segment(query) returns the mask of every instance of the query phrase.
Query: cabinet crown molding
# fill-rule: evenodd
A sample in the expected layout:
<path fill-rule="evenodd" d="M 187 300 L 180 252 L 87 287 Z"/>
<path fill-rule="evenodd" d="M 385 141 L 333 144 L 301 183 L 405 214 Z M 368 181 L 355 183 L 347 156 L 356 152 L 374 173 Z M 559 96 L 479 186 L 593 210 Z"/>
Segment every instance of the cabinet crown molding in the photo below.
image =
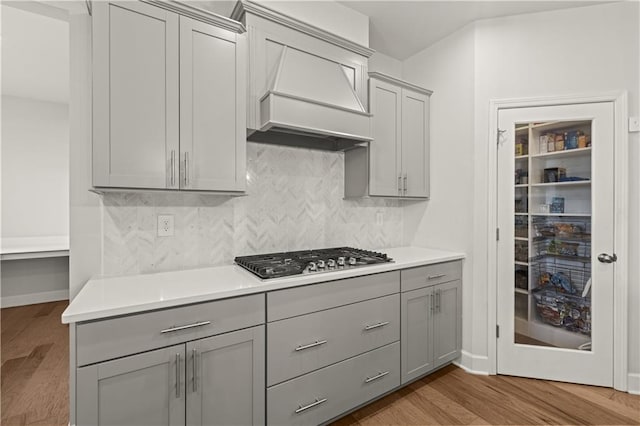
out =
<path fill-rule="evenodd" d="M 201 8 L 195 7 L 179 1 L 173 0 L 140 0 L 143 2 L 151 4 L 187 17 L 238 33 L 242 33 L 246 32 L 245 26 L 240 22 L 214 13 Z"/>
<path fill-rule="evenodd" d="M 391 76 L 383 73 L 377 72 L 369 72 L 368 74 L 370 78 L 374 78 L 393 84 L 410 89 L 417 92 L 424 94 L 428 96 L 432 95 L 433 91 L 424 88 L 400 79 Z"/>
<path fill-rule="evenodd" d="M 316 38 L 369 58 L 376 50 L 359 44 L 310 24 L 280 12 L 251 0 L 238 0 L 231 15 L 231 19 L 241 21 L 247 13 L 255 15 L 301 32 Z"/>

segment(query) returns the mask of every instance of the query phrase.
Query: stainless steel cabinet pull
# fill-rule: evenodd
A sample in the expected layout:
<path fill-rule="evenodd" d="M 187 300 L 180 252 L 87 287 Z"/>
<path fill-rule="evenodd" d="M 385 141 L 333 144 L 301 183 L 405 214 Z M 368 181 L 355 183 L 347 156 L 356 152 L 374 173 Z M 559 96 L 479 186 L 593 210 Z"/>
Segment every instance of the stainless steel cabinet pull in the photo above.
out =
<path fill-rule="evenodd" d="M 428 276 L 428 280 L 431 280 L 441 278 L 446 276 L 446 274 L 439 274 L 435 275 L 430 275 Z"/>
<path fill-rule="evenodd" d="M 598 255 L 598 260 L 602 263 L 612 263 L 617 261 L 617 255 L 615 254 L 611 255 L 604 253 Z"/>
<path fill-rule="evenodd" d="M 193 392 L 197 392 L 197 349 L 194 348 L 192 351 L 192 358 L 193 388 Z"/>
<path fill-rule="evenodd" d="M 185 158 L 184 162 L 185 166 L 184 175 L 184 181 L 185 187 L 188 187 L 189 185 L 189 156 L 188 151 L 185 151 L 184 156 L 185 154 Z"/>
<path fill-rule="evenodd" d="M 389 324 L 389 321 L 384 321 L 386 322 L 381 322 L 376 324 L 370 325 L 365 326 L 364 330 L 366 331 L 376 329 L 382 327 L 383 327 Z"/>
<path fill-rule="evenodd" d="M 327 340 L 321 340 L 310 344 L 304 345 L 299 346 L 295 348 L 295 351 L 300 351 L 311 348 L 319 346 L 327 343 Z"/>
<path fill-rule="evenodd" d="M 434 297 L 433 293 L 431 294 L 429 294 L 429 300 L 430 308 L 430 312 L 433 313 L 434 309 Z"/>
<path fill-rule="evenodd" d="M 175 363 L 176 361 L 176 398 L 180 398 L 181 378 L 180 370 L 181 364 L 181 357 L 180 353 L 177 353 Z"/>
<path fill-rule="evenodd" d="M 407 189 L 407 176 L 405 173 L 404 178 L 404 195 L 406 195 Z"/>
<path fill-rule="evenodd" d="M 441 290 L 437 290 L 436 295 L 437 304 L 436 306 L 437 312 L 441 312 Z"/>
<path fill-rule="evenodd" d="M 398 191 L 401 195 L 402 193 L 402 177 L 400 174 L 398 177 Z"/>
<path fill-rule="evenodd" d="M 369 383 L 374 381 L 380 379 L 389 374 L 389 371 L 384 371 L 386 372 L 382 372 L 372 377 L 368 377 L 365 379 L 365 383 Z"/>
<path fill-rule="evenodd" d="M 299 408 L 295 410 L 295 413 L 298 414 L 309 409 L 324 403 L 327 402 L 327 398 L 317 399 L 316 397 L 316 400 L 312 403 L 305 406 L 299 406 Z"/>
<path fill-rule="evenodd" d="M 162 334 L 174 332 L 183 330 L 193 328 L 199 327 L 207 325 L 211 323 L 211 321 L 201 321 L 203 322 L 199 322 L 191 324 L 180 326 L 174 326 L 167 329 L 161 330 Z"/>
<path fill-rule="evenodd" d="M 171 150 L 170 169 L 171 167 L 170 174 L 170 184 L 172 187 L 175 186 L 175 150 Z"/>

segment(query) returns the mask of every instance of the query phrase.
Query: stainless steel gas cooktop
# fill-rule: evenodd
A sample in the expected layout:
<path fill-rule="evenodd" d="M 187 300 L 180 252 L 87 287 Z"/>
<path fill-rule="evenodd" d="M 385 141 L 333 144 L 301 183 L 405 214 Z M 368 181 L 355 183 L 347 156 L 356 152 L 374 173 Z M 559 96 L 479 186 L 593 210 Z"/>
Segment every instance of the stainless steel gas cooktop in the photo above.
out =
<path fill-rule="evenodd" d="M 366 266 L 394 261 L 386 255 L 387 254 L 348 247 L 333 248 L 264 254 L 249 256 L 235 257 L 235 263 L 263 279 L 268 279 L 302 274 L 327 272 Z"/>

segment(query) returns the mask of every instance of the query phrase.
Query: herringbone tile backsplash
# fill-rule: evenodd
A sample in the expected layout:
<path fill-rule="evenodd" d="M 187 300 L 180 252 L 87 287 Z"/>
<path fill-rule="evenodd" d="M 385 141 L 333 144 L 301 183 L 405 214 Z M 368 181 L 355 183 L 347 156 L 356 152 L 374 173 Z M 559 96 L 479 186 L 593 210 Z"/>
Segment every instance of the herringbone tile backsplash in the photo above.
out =
<path fill-rule="evenodd" d="M 117 275 L 182 269 L 231 264 L 235 256 L 280 251 L 330 247 L 346 245 L 364 248 L 378 248 L 402 245 L 402 209 L 398 200 L 343 200 L 344 172 L 344 154 L 297 148 L 247 143 L 247 196 L 238 197 L 204 194 L 180 193 L 110 193 L 104 195 L 104 275 Z M 157 214 L 174 214 L 175 235 L 171 237 L 157 237 Z M 381 212 L 384 218 L 383 225 L 376 225 L 376 212 Z"/>

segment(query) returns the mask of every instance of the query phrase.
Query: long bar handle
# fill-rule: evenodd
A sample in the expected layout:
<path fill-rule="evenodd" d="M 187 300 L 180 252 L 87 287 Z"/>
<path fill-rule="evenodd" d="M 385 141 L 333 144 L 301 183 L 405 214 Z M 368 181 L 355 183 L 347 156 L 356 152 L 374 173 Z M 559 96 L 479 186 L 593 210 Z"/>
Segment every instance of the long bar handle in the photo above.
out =
<path fill-rule="evenodd" d="M 193 392 L 197 392 L 197 349 L 193 348 L 195 349 L 192 349 L 192 358 L 193 388 Z"/>
<path fill-rule="evenodd" d="M 402 194 L 402 176 L 400 175 L 398 175 L 398 191 L 401 196 Z"/>
<path fill-rule="evenodd" d="M 365 326 L 364 330 L 367 331 L 383 327 L 389 324 L 389 321 L 384 321 L 386 322 L 380 322 L 376 324 L 370 325 Z"/>
<path fill-rule="evenodd" d="M 167 329 L 161 330 L 161 334 L 169 333 L 184 330 L 203 326 L 211 324 L 211 321 L 201 321 L 203 322 L 198 322 L 190 324 L 179 326 L 174 326 Z"/>
<path fill-rule="evenodd" d="M 446 274 L 442 273 L 444 274 L 430 275 L 426 278 L 429 280 L 431 280 L 441 278 L 446 276 Z"/>
<path fill-rule="evenodd" d="M 175 186 L 175 150 L 171 150 L 170 169 L 170 183 L 171 187 Z"/>
<path fill-rule="evenodd" d="M 176 363 L 176 395 L 175 393 L 176 398 L 180 398 L 181 378 L 180 370 L 181 364 L 181 354 L 177 352 L 175 361 Z"/>
<path fill-rule="evenodd" d="M 438 313 L 441 312 L 441 291 L 439 288 L 436 293 L 437 306 L 436 304 L 437 311 Z"/>
<path fill-rule="evenodd" d="M 310 344 L 304 345 L 299 346 L 295 348 L 295 351 L 300 351 L 315 347 L 322 345 L 327 343 L 327 340 L 321 340 Z"/>
<path fill-rule="evenodd" d="M 429 294 L 430 312 L 433 313 L 434 309 L 434 296 L 432 292 L 431 294 Z"/>
<path fill-rule="evenodd" d="M 406 195 L 407 189 L 407 174 L 405 174 L 404 177 L 404 195 Z"/>
<path fill-rule="evenodd" d="M 316 398 L 316 400 L 312 403 L 305 406 L 299 406 L 299 408 L 295 410 L 295 413 L 298 414 L 309 409 L 324 403 L 327 402 L 327 398 L 324 398 L 320 399 Z"/>
<path fill-rule="evenodd" d="M 382 378 L 390 373 L 389 371 L 384 371 L 386 372 L 382 372 L 372 377 L 368 377 L 365 379 L 365 383 L 369 383 Z"/>

